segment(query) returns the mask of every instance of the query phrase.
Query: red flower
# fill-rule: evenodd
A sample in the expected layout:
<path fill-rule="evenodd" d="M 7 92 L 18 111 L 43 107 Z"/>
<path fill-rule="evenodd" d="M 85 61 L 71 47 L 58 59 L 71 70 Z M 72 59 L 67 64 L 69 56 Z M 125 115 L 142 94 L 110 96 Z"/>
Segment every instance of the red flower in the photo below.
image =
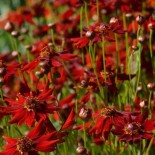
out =
<path fill-rule="evenodd" d="M 125 32 L 123 29 L 122 23 L 121 25 L 119 21 L 117 18 L 113 17 L 112 19 L 111 17 L 109 24 L 108 25 L 108 29 L 115 33 L 120 34 L 124 34 Z"/>
<path fill-rule="evenodd" d="M 0 60 L 0 77 L 3 77 L 4 78 L 4 82 L 7 83 L 9 79 L 9 77 L 13 76 L 11 75 L 16 75 L 17 73 L 17 69 L 19 68 L 20 64 L 16 63 L 12 64 L 7 64 L 2 60 Z"/>
<path fill-rule="evenodd" d="M 41 92 L 30 91 L 30 88 L 26 85 L 26 81 L 22 86 L 22 90 L 20 92 L 17 96 L 17 100 L 9 99 L 10 98 L 5 98 L 5 101 L 9 103 L 10 104 L 6 107 L 2 107 L 6 114 L 12 114 L 13 116 L 13 117 L 10 122 L 11 123 L 18 123 L 18 125 L 21 125 L 23 123 L 27 124 L 30 127 L 34 125 L 35 121 L 39 121 L 41 118 L 45 118 L 46 117 L 48 113 L 52 113 L 57 110 L 59 109 L 55 104 L 51 104 L 53 99 L 55 103 L 55 98 L 52 94 L 54 88 L 48 88 L 49 84 L 50 83 L 47 83 L 43 91 Z"/>
<path fill-rule="evenodd" d="M 105 107 L 100 111 L 99 111 L 94 114 L 95 120 L 95 125 L 89 130 L 89 134 L 92 135 L 99 137 L 103 137 L 102 136 L 106 139 L 108 139 L 108 136 L 111 131 L 112 126 L 114 121 L 118 120 L 116 119 L 121 119 L 122 114 L 117 111 L 114 107 L 110 108 L 112 107 Z"/>
<path fill-rule="evenodd" d="M 41 25 L 36 27 L 35 28 L 33 31 L 33 36 L 36 37 L 40 36 L 41 37 L 48 34 L 49 29 L 50 30 L 49 26 L 45 25 Z"/>
<path fill-rule="evenodd" d="M 56 131 L 54 131 L 48 134 L 44 135 L 43 124 L 44 126 L 44 119 L 40 120 L 38 124 L 29 132 L 27 136 L 24 136 L 20 138 L 11 138 L 3 136 L 3 137 L 7 142 L 8 143 L 4 146 L 5 148 L 5 150 L 1 152 L 0 153 L 2 155 L 7 155 L 11 154 L 20 155 L 39 155 L 38 151 L 41 152 L 50 152 L 55 150 L 58 143 L 63 142 L 59 135 Z"/>
<path fill-rule="evenodd" d="M 122 121 L 117 122 L 114 124 L 115 128 L 113 131 L 114 134 L 119 136 L 119 140 L 127 142 L 136 142 L 143 139 L 151 139 L 153 135 L 152 131 L 154 130 L 155 125 L 153 120 L 152 119 L 148 120 L 145 115 L 140 114 L 137 116 L 133 116 L 129 114 L 128 116 L 123 119 L 122 120 Z"/>
<path fill-rule="evenodd" d="M 40 53 L 39 57 L 38 57 L 28 64 L 24 66 L 25 67 L 21 70 L 24 71 L 28 71 L 30 72 L 38 66 L 38 63 L 41 67 L 41 70 L 42 74 L 46 74 L 50 71 L 51 67 L 59 67 L 63 64 L 59 61 L 66 60 L 64 61 L 68 61 L 76 57 L 76 54 L 71 54 L 64 51 L 62 52 L 57 52 L 51 47 L 47 46 L 43 48 Z"/>
<path fill-rule="evenodd" d="M 30 10 L 27 8 L 22 8 L 18 9 L 16 12 L 12 12 L 8 14 L 8 20 L 11 21 L 11 22 L 17 24 L 20 28 L 21 26 L 24 22 L 27 22 L 34 25 L 35 23 L 32 18 L 32 14 Z"/>
<path fill-rule="evenodd" d="M 44 4 L 43 0 L 41 3 L 37 3 L 32 6 L 33 12 L 33 16 L 36 17 L 48 17 L 50 14 L 50 8 L 44 5 Z"/>
<path fill-rule="evenodd" d="M 83 30 L 82 35 L 84 36 L 76 38 L 71 38 L 71 41 L 75 43 L 75 47 L 80 48 L 82 48 L 86 46 L 91 42 L 93 42 L 91 43 L 101 42 L 102 38 L 102 36 L 105 36 L 105 40 L 110 41 L 116 41 L 113 38 L 109 37 L 109 31 L 111 31 L 115 33 L 123 33 L 124 31 L 122 29 L 121 25 L 117 23 L 115 24 L 109 24 L 108 26 L 102 23 L 96 23 L 92 25 L 91 25 L 89 29 L 85 27 L 84 28 L 84 32 Z"/>

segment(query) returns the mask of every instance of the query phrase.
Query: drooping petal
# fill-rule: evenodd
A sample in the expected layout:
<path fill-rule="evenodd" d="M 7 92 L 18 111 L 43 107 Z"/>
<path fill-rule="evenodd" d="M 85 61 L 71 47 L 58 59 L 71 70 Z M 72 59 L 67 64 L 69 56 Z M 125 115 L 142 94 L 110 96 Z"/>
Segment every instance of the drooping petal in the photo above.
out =
<path fill-rule="evenodd" d="M 72 125 L 73 126 L 75 122 L 75 117 L 74 119 L 75 115 L 74 109 L 72 109 L 67 119 L 61 128 L 61 130 L 69 130 L 71 127 L 72 129 Z"/>

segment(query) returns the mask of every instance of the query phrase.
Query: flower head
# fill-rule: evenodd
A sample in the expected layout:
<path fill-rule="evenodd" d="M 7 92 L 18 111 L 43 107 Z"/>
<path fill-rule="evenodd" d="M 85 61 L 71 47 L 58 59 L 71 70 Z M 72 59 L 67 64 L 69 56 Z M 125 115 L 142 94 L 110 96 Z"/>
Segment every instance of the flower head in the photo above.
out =
<path fill-rule="evenodd" d="M 140 114 L 136 116 L 127 115 L 129 116 L 124 117 L 123 121 L 119 122 L 118 122 L 114 124 L 115 128 L 113 131 L 114 134 L 119 136 L 119 140 L 127 142 L 136 142 L 143 139 L 151 139 L 153 135 L 154 125 L 155 125 L 153 120 L 148 120 L 145 115 Z"/>

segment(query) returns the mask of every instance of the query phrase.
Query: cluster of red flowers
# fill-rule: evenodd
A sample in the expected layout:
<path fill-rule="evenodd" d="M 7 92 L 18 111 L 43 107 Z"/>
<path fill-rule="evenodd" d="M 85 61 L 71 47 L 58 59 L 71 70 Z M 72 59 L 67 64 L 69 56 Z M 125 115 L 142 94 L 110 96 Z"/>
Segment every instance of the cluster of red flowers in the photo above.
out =
<path fill-rule="evenodd" d="M 4 32 L 10 37 L 11 45 L 10 52 L 0 55 L 0 113 L 2 136 L 0 140 L 4 145 L 0 153 L 3 155 L 37 155 L 40 151 L 45 153 L 55 151 L 65 155 L 77 153 L 88 155 L 102 154 L 100 147 L 106 150 L 107 144 L 111 147 L 113 152 L 107 152 L 110 154 L 122 153 L 120 147 L 124 147 L 124 151 L 128 150 L 127 145 L 137 144 L 137 152 L 142 151 L 148 153 L 155 142 L 154 138 L 155 122 L 155 38 L 155 17 L 154 2 L 151 0 L 142 1 L 128 0 L 116 0 L 112 1 L 102 0 L 42 0 L 39 2 L 26 0 L 24 7 L 18 8 L 15 11 L 9 12 L 5 20 Z M 96 148 L 90 147 L 93 142 Z M 68 149 L 72 144 L 74 147 Z"/>

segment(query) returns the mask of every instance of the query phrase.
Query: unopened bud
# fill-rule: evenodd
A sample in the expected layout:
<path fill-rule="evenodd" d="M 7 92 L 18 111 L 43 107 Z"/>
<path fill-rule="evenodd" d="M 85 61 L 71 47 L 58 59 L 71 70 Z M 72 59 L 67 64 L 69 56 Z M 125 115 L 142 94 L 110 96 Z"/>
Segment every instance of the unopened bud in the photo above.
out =
<path fill-rule="evenodd" d="M 12 56 L 14 57 L 18 56 L 19 52 L 17 51 L 12 51 Z"/>
<path fill-rule="evenodd" d="M 16 38 L 17 37 L 19 36 L 19 32 L 15 31 L 13 31 L 12 30 L 11 35 Z"/>
<path fill-rule="evenodd" d="M 49 28 L 53 28 L 54 24 L 55 23 L 49 23 L 48 26 Z"/>
<path fill-rule="evenodd" d="M 28 33 L 28 29 L 24 27 L 24 28 L 21 29 L 21 33 L 23 34 L 27 34 Z"/>
<path fill-rule="evenodd" d="M 135 51 L 138 50 L 138 46 L 134 45 L 132 45 L 132 49 Z"/>
<path fill-rule="evenodd" d="M 113 17 L 111 18 L 109 23 L 112 24 L 119 22 L 117 21 L 119 20 L 115 17 Z"/>
<path fill-rule="evenodd" d="M 48 47 L 53 47 L 53 43 L 49 42 L 48 45 Z"/>
<path fill-rule="evenodd" d="M 5 24 L 4 28 L 6 31 L 11 32 L 14 30 L 14 25 L 10 22 L 9 21 Z"/>
<path fill-rule="evenodd" d="M 77 138 L 78 146 L 84 146 L 84 142 L 82 138 L 80 136 Z"/>
<path fill-rule="evenodd" d="M 144 16 L 138 15 L 136 18 L 137 23 L 140 25 L 142 25 L 145 21 L 145 20 Z"/>
<path fill-rule="evenodd" d="M 23 35 L 19 35 L 21 36 L 18 36 L 18 40 L 20 41 L 24 41 L 25 37 Z"/>
<path fill-rule="evenodd" d="M 88 86 L 88 82 L 86 80 L 82 80 L 81 82 L 81 86 L 85 88 Z"/>
<path fill-rule="evenodd" d="M 142 89 L 142 86 L 138 86 L 137 90 L 139 93 Z"/>
<path fill-rule="evenodd" d="M 91 109 L 84 107 L 82 108 L 81 108 L 79 113 L 79 117 L 84 120 L 89 120 L 87 119 L 91 118 L 92 114 Z"/>
<path fill-rule="evenodd" d="M 87 31 L 85 35 L 87 36 L 85 37 L 89 37 L 87 38 L 91 37 L 93 32 L 91 31 Z"/>
<path fill-rule="evenodd" d="M 0 70 L 0 74 L 1 76 L 5 74 L 5 67 L 1 67 Z"/>
<path fill-rule="evenodd" d="M 153 90 L 155 88 L 155 84 L 153 83 L 149 83 L 148 82 L 147 87 L 149 90 Z"/>
<path fill-rule="evenodd" d="M 132 17 L 132 13 L 127 13 L 126 16 L 128 18 Z"/>
<path fill-rule="evenodd" d="M 32 46 L 30 45 L 25 45 L 25 47 L 27 50 L 31 50 L 32 48 Z"/>
<path fill-rule="evenodd" d="M 144 100 L 140 102 L 139 105 L 141 108 L 144 108 L 145 105 L 145 101 Z"/>
<path fill-rule="evenodd" d="M 84 146 L 79 146 L 78 148 L 77 146 L 76 152 L 79 154 L 85 154 L 86 152 L 86 148 L 85 150 Z"/>
<path fill-rule="evenodd" d="M 43 76 L 42 72 L 38 71 L 36 71 L 35 74 L 38 78 L 42 78 Z"/>
<path fill-rule="evenodd" d="M 145 39 L 145 37 L 144 36 L 140 36 L 139 35 L 138 40 L 140 43 L 144 43 Z"/>

